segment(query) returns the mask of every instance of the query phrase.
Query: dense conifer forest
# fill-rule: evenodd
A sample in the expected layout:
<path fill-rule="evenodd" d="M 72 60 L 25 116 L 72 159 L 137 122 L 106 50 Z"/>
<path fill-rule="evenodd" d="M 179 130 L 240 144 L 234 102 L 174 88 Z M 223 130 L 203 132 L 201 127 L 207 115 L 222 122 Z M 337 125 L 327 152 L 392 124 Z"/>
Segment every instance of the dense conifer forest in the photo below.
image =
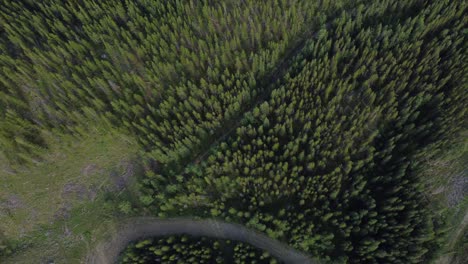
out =
<path fill-rule="evenodd" d="M 448 223 L 427 195 L 427 180 L 421 172 L 466 130 L 467 81 L 467 5 L 465 1 L 432 0 L 333 0 L 310 1 L 292 0 L 259 1 L 209 0 L 171 1 L 154 0 L 70 1 L 16 1 L 2 0 L 0 4 L 0 149 L 11 167 L 36 166 L 51 147 L 45 135 L 71 135 L 78 141 L 90 131 L 91 124 L 103 125 L 134 137 L 138 145 L 142 171 L 136 178 L 137 202 L 131 199 L 120 202 L 117 214 L 214 218 L 245 225 L 326 262 L 341 263 L 430 263 L 447 242 Z M 143 240 L 132 244 L 121 255 L 121 263 L 280 263 L 267 253 L 241 242 L 180 235 Z M 12 254 L 14 250 L 5 245 L 0 248 Z"/>
<path fill-rule="evenodd" d="M 143 240 L 128 247 L 122 255 L 121 263 L 220 263 L 225 263 L 248 264 L 252 263 L 263 264 L 274 264 L 281 263 L 264 251 L 252 247 L 247 244 L 228 240 L 216 240 L 205 237 L 193 237 L 184 235 L 182 236 L 172 236 L 165 238 Z"/>

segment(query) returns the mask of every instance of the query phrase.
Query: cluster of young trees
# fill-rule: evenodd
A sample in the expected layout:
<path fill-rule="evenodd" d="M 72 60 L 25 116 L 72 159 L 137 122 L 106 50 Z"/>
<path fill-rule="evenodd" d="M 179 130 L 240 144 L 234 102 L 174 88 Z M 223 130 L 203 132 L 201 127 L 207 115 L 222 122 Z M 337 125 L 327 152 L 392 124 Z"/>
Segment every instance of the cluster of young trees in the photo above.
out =
<path fill-rule="evenodd" d="M 176 263 L 186 264 L 191 263 L 195 264 L 204 263 L 211 264 L 218 263 L 253 264 L 274 264 L 281 263 L 268 253 L 241 242 L 228 240 L 218 240 L 205 237 L 194 237 L 186 235 L 173 236 L 156 238 L 142 240 L 128 246 L 121 254 L 120 259 L 120 263 Z"/>
<path fill-rule="evenodd" d="M 136 135 L 141 144 L 151 157 L 164 167 L 168 165 L 172 170 L 190 159 L 212 140 L 223 133 L 223 128 L 232 123 L 264 91 L 265 81 L 277 64 L 312 26 L 320 24 L 328 10 L 334 11 L 346 1 L 307 1 L 291 0 L 263 1 L 197 1 L 86 1 L 65 2 L 57 0 L 41 1 L 20 1 L 4 3 L 0 7 L 0 80 L 0 104 L 2 125 L 0 131 L 1 146 L 12 160 L 27 161 L 38 153 L 37 146 L 45 147 L 40 135 L 41 129 L 55 129 L 59 132 L 80 133 L 89 121 L 108 122 L 127 128 Z"/>
<path fill-rule="evenodd" d="M 466 86 L 466 70 L 467 48 L 464 30 L 465 26 L 466 3 L 459 1 L 401 1 L 383 0 L 344 11 L 309 40 L 280 84 L 271 94 L 269 99 L 246 114 L 241 126 L 226 141 L 221 143 L 202 165 L 189 167 L 181 175 L 171 178 L 156 174 L 149 175 L 145 182 L 160 215 L 184 214 L 188 209 L 199 208 L 202 214 L 240 222 L 327 260 L 355 263 L 424 263 L 432 257 L 440 242 L 439 221 L 431 215 L 423 197 L 421 181 L 415 172 L 428 156 L 435 155 L 438 146 L 459 129 L 465 118 L 467 101 Z"/>

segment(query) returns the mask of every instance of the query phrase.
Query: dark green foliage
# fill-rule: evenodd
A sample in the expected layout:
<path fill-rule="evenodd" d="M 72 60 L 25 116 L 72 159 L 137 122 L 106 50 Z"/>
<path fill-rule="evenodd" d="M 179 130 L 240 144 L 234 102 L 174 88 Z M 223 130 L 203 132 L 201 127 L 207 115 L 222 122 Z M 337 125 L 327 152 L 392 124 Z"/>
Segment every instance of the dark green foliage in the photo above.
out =
<path fill-rule="evenodd" d="M 157 201 L 163 214 L 184 213 L 184 207 L 198 207 L 207 214 L 243 223 L 277 238 L 288 240 L 293 245 L 325 259 L 361 263 L 420 263 L 429 260 L 440 242 L 435 239 L 439 222 L 432 218 L 423 197 L 421 182 L 414 172 L 444 139 L 458 130 L 465 116 L 466 94 L 466 43 L 464 34 L 466 5 L 460 2 L 444 1 L 431 2 L 407 1 L 405 10 L 384 0 L 343 13 L 314 37 L 297 57 L 282 85 L 275 89 L 268 100 L 246 115 L 243 125 L 209 157 L 198 174 L 187 172 L 180 178 L 184 180 L 178 193 L 161 190 L 158 183 L 154 184 Z"/>
<path fill-rule="evenodd" d="M 10 1 L 0 4 L 0 147 L 11 161 L 26 162 L 36 159 L 45 146 L 40 134 L 43 129 L 79 135 L 91 121 L 108 122 L 135 135 L 146 155 L 141 201 L 160 216 L 187 214 L 218 217 L 242 223 L 326 260 L 354 263 L 424 263 L 429 261 L 441 242 L 442 222 L 430 214 L 428 202 L 423 199 L 423 180 L 416 173 L 447 139 L 466 126 L 467 82 L 466 2 L 445 0 L 313 1 L 286 0 L 270 1 L 71 1 Z M 134 247 L 128 250 L 128 261 L 144 261 L 151 256 Z M 197 243 L 183 246 L 196 246 L 195 261 L 215 256 Z M 141 242 L 145 252 L 152 252 L 151 246 Z M 164 240 L 153 240 L 158 245 L 168 242 Z M 175 256 L 164 253 L 161 258 Z"/>
<path fill-rule="evenodd" d="M 0 258 L 3 257 L 9 256 L 13 254 L 18 250 L 25 248 L 29 245 L 23 241 L 17 240 L 10 240 L 6 238 L 4 234 L 0 231 Z"/>
<path fill-rule="evenodd" d="M 250 245 L 235 241 L 225 240 L 219 240 L 202 237 L 201 238 L 184 235 L 180 236 L 173 236 L 161 238 L 155 238 L 140 241 L 131 245 L 121 254 L 120 263 L 192 263 L 196 264 L 201 263 L 228 263 L 245 264 L 262 263 L 269 264 L 280 263 L 267 252 L 251 247 Z"/>
<path fill-rule="evenodd" d="M 0 129 L 2 145 L 20 155 L 31 154 L 32 145 L 43 145 L 38 136 L 32 139 L 30 133 L 37 135 L 40 129 L 58 128 L 62 131 L 79 132 L 85 122 L 99 118 L 107 119 L 116 125 L 125 127 L 135 134 L 149 156 L 165 167 L 177 169 L 182 162 L 190 158 L 223 132 L 221 128 L 232 123 L 264 90 L 263 81 L 288 50 L 292 48 L 309 26 L 319 23 L 318 11 L 328 10 L 332 5 L 326 2 L 286 0 L 269 3 L 257 1 L 81 1 L 71 3 L 54 0 L 47 1 L 9 2 L 0 6 L 0 18 L 4 25 L 1 29 L 0 80 L 0 107 L 7 124 Z"/>

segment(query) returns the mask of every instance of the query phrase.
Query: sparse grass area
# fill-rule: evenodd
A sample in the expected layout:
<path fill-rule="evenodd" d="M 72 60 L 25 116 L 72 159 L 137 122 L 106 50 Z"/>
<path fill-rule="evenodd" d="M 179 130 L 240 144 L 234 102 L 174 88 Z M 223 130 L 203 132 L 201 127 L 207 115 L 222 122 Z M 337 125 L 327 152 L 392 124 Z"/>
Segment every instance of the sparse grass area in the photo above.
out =
<path fill-rule="evenodd" d="M 448 208 L 445 212 L 449 229 L 447 235 L 446 234 L 447 242 L 442 250 L 441 255 L 434 263 L 441 264 L 453 264 L 464 263 L 465 260 L 468 259 L 468 243 L 467 239 L 468 223 L 468 197 L 465 196 L 462 202 L 461 202 L 456 206 L 452 208 Z"/>
<path fill-rule="evenodd" d="M 454 257 L 452 261 L 452 263 L 457 264 L 461 264 L 465 262 L 468 258 L 468 225 L 465 223 L 464 227 L 460 232 L 458 239 L 457 238 L 456 243 L 453 248 L 454 253 Z M 465 205 L 464 209 L 465 213 L 465 218 L 464 218 L 466 221 L 466 213 L 468 210 L 468 199 L 465 199 Z"/>
<path fill-rule="evenodd" d="M 2 180 L 0 186 L 0 238 L 6 241 L 15 240 L 24 248 L 11 259 L 6 259 L 1 262 L 28 263 L 46 261 L 51 258 L 57 263 L 76 263 L 83 257 L 89 246 L 102 232 L 95 229 L 111 224 L 118 213 L 118 202 L 122 197 L 128 199 L 130 181 L 139 171 L 139 167 L 136 163 L 137 146 L 132 138 L 116 131 L 95 126 L 79 140 L 71 136 L 52 137 L 46 132 L 51 148 L 45 152 L 42 161 L 28 167 L 13 167 L 0 158 L 0 176 Z"/>
<path fill-rule="evenodd" d="M 446 242 L 441 250 L 440 255 L 434 262 L 439 264 L 464 263 L 459 261 L 468 258 L 466 235 L 467 233 L 467 225 L 468 199 L 464 190 L 468 168 L 468 131 L 462 131 L 457 139 L 455 140 L 435 158 L 427 162 L 428 165 L 421 174 L 424 180 L 427 184 L 427 189 L 428 197 L 433 205 L 434 210 L 439 212 L 445 220 L 447 224 Z"/>
<path fill-rule="evenodd" d="M 449 147 L 445 145 L 446 149 L 442 150 L 440 155 L 426 162 L 425 168 L 422 172 L 422 177 L 427 185 L 427 189 L 429 193 L 444 200 L 447 196 L 445 195 L 448 190 L 446 190 L 450 187 L 450 183 L 456 176 L 462 176 L 461 174 L 468 169 L 468 131 L 466 130 L 459 134 L 459 137 L 452 142 Z"/>
<path fill-rule="evenodd" d="M 90 203 L 79 205 L 72 209 L 71 217 L 66 220 L 61 220 L 49 225 L 41 225 L 33 232 L 24 237 L 23 240 L 29 240 L 31 246 L 9 258 L 4 259 L 5 263 L 30 263 L 34 260 L 41 263 L 53 260 L 57 263 L 79 263 L 96 237 L 96 227 L 103 225 L 112 223 L 112 219 L 113 207 L 106 204 L 102 199 L 98 199 L 94 203 Z"/>

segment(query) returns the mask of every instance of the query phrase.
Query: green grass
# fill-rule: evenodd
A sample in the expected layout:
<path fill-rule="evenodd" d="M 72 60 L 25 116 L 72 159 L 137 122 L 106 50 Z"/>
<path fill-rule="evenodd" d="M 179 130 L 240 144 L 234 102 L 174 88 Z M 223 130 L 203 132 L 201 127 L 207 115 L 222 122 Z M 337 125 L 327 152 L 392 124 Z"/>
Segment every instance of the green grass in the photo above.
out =
<path fill-rule="evenodd" d="M 436 197 L 445 199 L 447 190 L 452 179 L 467 169 L 468 159 L 468 130 L 461 131 L 458 137 L 450 142 L 444 149 L 441 149 L 439 155 L 429 160 L 427 160 L 421 173 L 421 176 L 426 185 L 427 192 L 430 193 L 433 198 Z"/>
<path fill-rule="evenodd" d="M 81 136 L 79 140 L 75 137 L 70 136 L 52 137 L 50 133 L 44 132 L 50 147 L 44 152 L 43 160 L 27 167 L 13 166 L 7 163 L 4 157 L 0 157 L 0 205 L 4 202 L 0 210 L 0 238 L 7 242 L 15 240 L 20 244 L 29 246 L 16 252 L 15 256 L 0 261 L 10 263 L 28 263 L 44 261 L 54 259 L 56 263 L 78 263 L 92 244 L 99 239 L 103 232 L 118 216 L 118 202 L 123 199 L 128 199 L 129 191 L 115 192 L 109 193 L 115 186 L 115 177 L 124 174 L 128 163 L 137 163 L 138 146 L 132 138 L 111 129 L 96 126 L 89 129 L 87 133 Z M 86 197 L 81 199 L 76 192 L 66 192 L 66 185 L 79 188 Z M 5 206 L 6 202 L 13 197 L 18 203 L 15 208 Z M 60 208 L 69 208 L 68 217 L 60 217 Z M 139 174 L 137 164 L 132 176 Z M 128 189 L 135 188 L 129 185 Z"/>
<path fill-rule="evenodd" d="M 429 201 L 432 203 L 434 212 L 440 214 L 445 220 L 447 224 L 447 231 L 445 243 L 443 244 L 438 258 L 435 259 L 434 263 L 442 264 L 457 263 L 464 263 L 456 261 L 467 259 L 468 257 L 466 237 L 467 229 L 466 224 L 463 224 L 465 216 L 468 211 L 468 197 L 465 195 L 461 201 L 455 206 L 449 206 L 448 198 L 454 186 L 452 180 L 458 177 L 466 177 L 467 166 L 468 162 L 468 131 L 465 130 L 460 133 L 458 137 L 442 149 L 438 156 L 428 161 L 424 169 L 421 173 L 422 178 L 426 184 L 426 189 Z"/>
<path fill-rule="evenodd" d="M 453 249 L 454 254 L 453 263 L 459 263 L 461 264 L 468 259 L 468 225 L 465 225 L 464 229 L 461 232 L 460 236 L 456 242 Z M 465 212 L 468 211 L 468 207 L 466 204 L 465 207 Z"/>
<path fill-rule="evenodd" d="M 434 263 L 441 264 L 451 264 L 464 263 L 462 260 L 468 259 L 468 240 L 467 242 L 468 226 L 466 220 L 466 215 L 468 212 L 468 198 L 466 195 L 462 201 L 456 207 L 450 208 L 445 212 L 449 229 L 446 237 L 447 239 L 440 256 Z"/>
<path fill-rule="evenodd" d="M 35 231 L 23 238 L 31 243 L 29 247 L 8 258 L 3 259 L 1 263 L 30 263 L 35 260 L 41 263 L 52 260 L 56 263 L 82 263 L 87 253 L 99 242 L 106 239 L 114 231 L 119 220 L 119 214 L 116 213 L 116 208 L 112 201 L 106 201 L 102 195 L 95 203 L 83 204 L 75 207 L 72 211 L 72 216 L 66 220 L 61 220 L 49 225 L 42 225 Z M 65 232 L 66 228 L 68 231 L 67 235 Z"/>

